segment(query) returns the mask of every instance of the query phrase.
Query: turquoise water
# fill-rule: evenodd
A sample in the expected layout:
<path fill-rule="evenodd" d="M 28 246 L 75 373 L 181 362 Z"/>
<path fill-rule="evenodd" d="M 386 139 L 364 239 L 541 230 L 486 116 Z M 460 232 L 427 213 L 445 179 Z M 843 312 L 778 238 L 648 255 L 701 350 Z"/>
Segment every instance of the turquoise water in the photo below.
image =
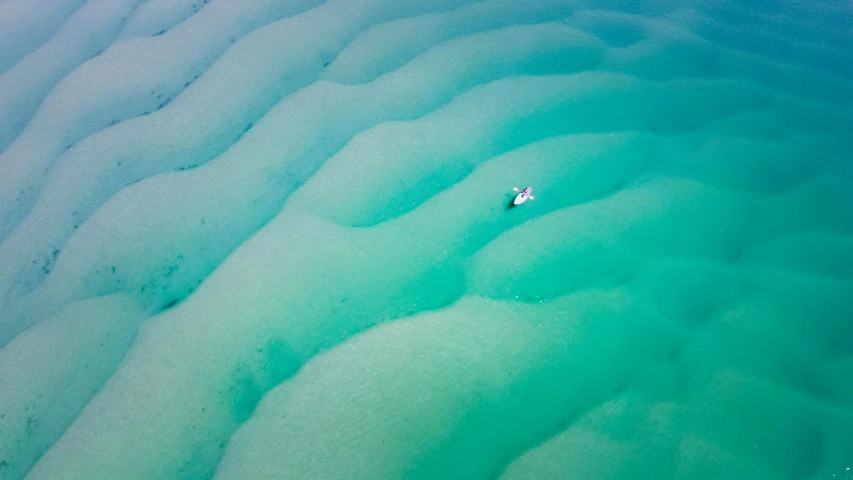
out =
<path fill-rule="evenodd" d="M 853 66 L 853 6 L 842 1 L 780 2 L 361 0 L 53 0 L 38 8 L 22 0 L 0 0 L 0 479 L 398 479 L 853 479 Z M 530 185 L 535 199 L 511 208 L 514 189 Z"/>

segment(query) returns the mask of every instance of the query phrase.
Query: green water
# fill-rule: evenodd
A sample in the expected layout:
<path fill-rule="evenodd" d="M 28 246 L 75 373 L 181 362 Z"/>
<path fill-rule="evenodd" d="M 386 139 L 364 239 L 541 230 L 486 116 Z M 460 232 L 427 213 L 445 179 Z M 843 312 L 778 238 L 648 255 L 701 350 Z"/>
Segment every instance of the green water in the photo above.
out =
<path fill-rule="evenodd" d="M 853 479 L 853 85 L 853 6 L 840 2 L 575 2 L 334 0 L 285 6 L 259 0 L 176 8 L 156 13 L 152 0 L 137 9 L 108 51 L 64 77 L 0 158 L 11 174 L 0 182 L 0 476 L 1 479 L 398 479 Z M 212 46 L 225 27 L 247 32 L 222 53 Z M 511 208 L 516 190 L 530 185 L 535 199 Z M 143 92 L 173 96 L 154 111 Z M 1 126 L 0 133 L 16 132 L 19 111 Z M 93 97 L 100 77 L 113 80 Z"/>

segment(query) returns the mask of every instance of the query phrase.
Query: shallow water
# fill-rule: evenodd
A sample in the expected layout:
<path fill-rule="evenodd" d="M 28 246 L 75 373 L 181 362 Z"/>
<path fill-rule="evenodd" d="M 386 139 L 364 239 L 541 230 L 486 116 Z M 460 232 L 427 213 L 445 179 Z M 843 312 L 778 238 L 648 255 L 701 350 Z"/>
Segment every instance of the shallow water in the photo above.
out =
<path fill-rule="evenodd" d="M 846 2 L 748 2 L 437 0 L 210 0 L 51 0 L 50 13 L 18 0 L 5 0 L 0 11 L 0 64 L 0 479 L 342 478 L 661 479 L 853 479 L 853 136 L 853 10 Z M 536 199 L 511 208 L 516 189 L 529 185 Z"/>

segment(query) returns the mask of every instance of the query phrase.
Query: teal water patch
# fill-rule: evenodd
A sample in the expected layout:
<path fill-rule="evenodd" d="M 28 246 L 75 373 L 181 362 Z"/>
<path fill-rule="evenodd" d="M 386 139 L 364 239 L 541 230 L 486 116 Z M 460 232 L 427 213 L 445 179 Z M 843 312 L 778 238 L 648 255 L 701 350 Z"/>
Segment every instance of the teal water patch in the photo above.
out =
<path fill-rule="evenodd" d="M 0 182 L 0 289 L 0 479 L 301 478 L 703 479 L 850 479 L 853 459 L 853 220 L 853 70 L 853 11 L 843 2 L 721 2 L 329 0 L 291 3 L 160 0 L 141 5 L 122 32 L 114 32 L 118 7 L 84 17 L 118 40 L 89 62 L 49 60 L 58 47 L 45 40 L 77 2 L 56 1 L 63 9 L 25 19 L 42 28 L 10 51 L 46 72 L 71 72 L 30 87 L 4 72 L 38 112 L 5 114 L 0 170 L 14 172 Z M 511 201 L 525 185 L 534 197 L 515 207 Z M 112 86 L 92 72 L 110 72 Z"/>

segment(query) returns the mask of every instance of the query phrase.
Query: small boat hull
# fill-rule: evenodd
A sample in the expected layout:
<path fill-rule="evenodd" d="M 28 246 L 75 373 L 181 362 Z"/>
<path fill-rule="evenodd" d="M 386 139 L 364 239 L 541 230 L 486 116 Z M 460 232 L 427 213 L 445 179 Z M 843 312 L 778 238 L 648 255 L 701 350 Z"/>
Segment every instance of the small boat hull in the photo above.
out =
<path fill-rule="evenodd" d="M 530 196 L 523 193 L 519 193 L 515 198 L 513 202 L 514 205 L 518 205 L 524 203 L 529 197 Z"/>

